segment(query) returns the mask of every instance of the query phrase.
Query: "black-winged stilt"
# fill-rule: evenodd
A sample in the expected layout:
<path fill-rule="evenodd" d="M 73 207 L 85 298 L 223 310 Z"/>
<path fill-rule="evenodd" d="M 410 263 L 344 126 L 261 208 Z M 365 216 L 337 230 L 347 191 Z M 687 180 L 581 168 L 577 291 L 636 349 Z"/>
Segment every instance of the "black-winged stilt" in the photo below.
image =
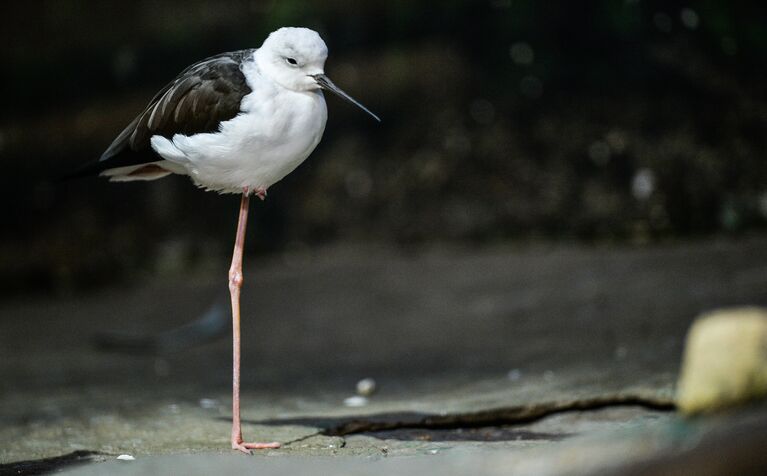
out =
<path fill-rule="evenodd" d="M 189 67 L 157 93 L 146 108 L 122 131 L 98 160 L 79 169 L 76 175 L 99 174 L 115 181 L 155 180 L 174 173 L 189 176 L 195 184 L 207 190 L 242 194 L 234 250 L 229 275 L 233 325 L 233 409 L 231 442 L 232 448 L 248 453 L 252 449 L 280 447 L 279 443 L 248 443 L 243 441 L 240 422 L 240 290 L 242 286 L 242 260 L 250 193 L 264 200 L 269 187 L 290 173 L 310 155 L 322 137 L 327 117 L 327 110 L 322 90 L 331 91 L 379 120 L 375 115 L 332 83 L 323 71 L 328 51 L 325 43 L 316 32 L 305 28 L 282 28 L 269 35 L 260 48 L 225 53 L 211 57 Z"/>

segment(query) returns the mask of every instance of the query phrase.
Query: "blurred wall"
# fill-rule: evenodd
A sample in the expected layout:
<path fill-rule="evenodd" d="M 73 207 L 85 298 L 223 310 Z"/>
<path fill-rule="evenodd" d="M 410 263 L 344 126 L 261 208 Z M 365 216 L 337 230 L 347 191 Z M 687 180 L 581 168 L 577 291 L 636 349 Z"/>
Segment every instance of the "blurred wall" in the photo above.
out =
<path fill-rule="evenodd" d="M 6 3 L 0 21 L 3 107 L 0 111 L 3 223 L 0 244 L 0 293 L 5 295 L 34 290 L 73 290 L 147 272 L 176 272 L 207 266 L 226 268 L 236 217 L 237 197 L 202 193 L 181 176 L 142 184 L 111 184 L 95 179 L 58 184 L 47 180 L 97 157 L 161 86 L 191 62 L 222 51 L 258 46 L 269 31 L 288 24 L 318 29 L 330 47 L 327 74 L 384 119 L 379 126 L 346 104 L 329 97 L 329 123 L 322 143 L 305 165 L 270 190 L 268 201 L 255 207 L 247 251 L 261 253 L 348 241 L 407 245 L 440 242 L 483 244 L 510 241 L 559 240 L 647 242 L 763 229 L 767 218 L 767 104 L 762 67 L 767 59 L 766 8 L 762 2 L 692 2 L 624 0 L 584 2 L 516 0 L 422 2 L 283 1 L 49 1 Z"/>

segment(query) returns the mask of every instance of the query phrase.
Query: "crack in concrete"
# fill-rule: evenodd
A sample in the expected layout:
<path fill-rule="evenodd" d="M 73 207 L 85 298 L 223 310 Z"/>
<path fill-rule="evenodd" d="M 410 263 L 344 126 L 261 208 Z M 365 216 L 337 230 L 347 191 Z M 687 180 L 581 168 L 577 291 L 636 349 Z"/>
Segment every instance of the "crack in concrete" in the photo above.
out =
<path fill-rule="evenodd" d="M 651 398 L 633 395 L 613 395 L 609 396 L 560 402 L 549 402 L 524 406 L 502 407 L 474 412 L 439 414 L 419 414 L 415 413 L 372 415 L 343 421 L 318 433 L 327 436 L 342 436 L 363 433 L 370 433 L 402 429 L 453 429 L 520 424 L 533 422 L 555 414 L 578 411 L 592 411 L 610 407 L 637 406 L 656 411 L 673 411 L 676 407 L 673 399 Z"/>
<path fill-rule="evenodd" d="M 280 443 L 284 446 L 285 446 L 301 442 L 316 436 L 325 436 L 325 434 L 321 431 L 317 431 L 312 433 L 290 440 Z"/>

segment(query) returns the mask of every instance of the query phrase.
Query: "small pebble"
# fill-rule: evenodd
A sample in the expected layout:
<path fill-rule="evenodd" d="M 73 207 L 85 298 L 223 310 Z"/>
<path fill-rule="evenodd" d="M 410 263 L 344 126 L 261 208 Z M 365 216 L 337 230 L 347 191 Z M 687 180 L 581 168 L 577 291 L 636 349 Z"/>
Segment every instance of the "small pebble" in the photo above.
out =
<path fill-rule="evenodd" d="M 513 369 L 507 373 L 507 378 L 512 381 L 517 381 L 522 377 L 522 373 L 521 370 L 517 369 Z"/>
<path fill-rule="evenodd" d="M 122 454 L 118 456 L 115 458 L 118 460 L 128 461 L 132 461 L 135 460 L 135 457 L 131 455 L 127 454 Z"/>
<path fill-rule="evenodd" d="M 368 404 L 368 399 L 363 396 L 352 396 L 344 399 L 343 404 L 348 407 L 360 407 L 364 406 Z"/>
<path fill-rule="evenodd" d="M 366 397 L 370 396 L 376 391 L 377 385 L 375 380 L 371 378 L 365 378 L 357 382 L 356 386 L 356 390 L 359 395 Z"/>
<path fill-rule="evenodd" d="M 217 407 L 218 405 L 218 401 L 214 399 L 206 398 L 201 398 L 199 401 L 199 406 L 204 409 L 213 409 Z"/>

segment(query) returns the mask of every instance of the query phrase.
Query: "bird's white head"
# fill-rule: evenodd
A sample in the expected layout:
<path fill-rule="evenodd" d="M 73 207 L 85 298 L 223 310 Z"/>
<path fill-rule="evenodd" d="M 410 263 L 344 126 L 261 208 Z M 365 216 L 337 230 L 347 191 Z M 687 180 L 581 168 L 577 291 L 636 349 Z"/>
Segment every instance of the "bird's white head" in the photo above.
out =
<path fill-rule="evenodd" d="M 328 55 L 327 46 L 318 33 L 308 28 L 294 27 L 283 27 L 271 33 L 256 52 L 255 56 L 258 67 L 262 74 L 268 77 L 284 88 L 295 91 L 310 91 L 320 89 L 331 91 L 347 101 L 359 107 L 379 121 L 378 117 L 335 85 L 324 73 L 324 65 Z"/>
<path fill-rule="evenodd" d="M 270 34 L 256 53 L 256 58 L 260 71 L 285 88 L 297 91 L 305 91 L 320 88 L 313 76 L 324 73 L 324 66 L 328 53 L 327 46 L 317 32 L 306 28 L 284 27 L 275 31 Z"/>

